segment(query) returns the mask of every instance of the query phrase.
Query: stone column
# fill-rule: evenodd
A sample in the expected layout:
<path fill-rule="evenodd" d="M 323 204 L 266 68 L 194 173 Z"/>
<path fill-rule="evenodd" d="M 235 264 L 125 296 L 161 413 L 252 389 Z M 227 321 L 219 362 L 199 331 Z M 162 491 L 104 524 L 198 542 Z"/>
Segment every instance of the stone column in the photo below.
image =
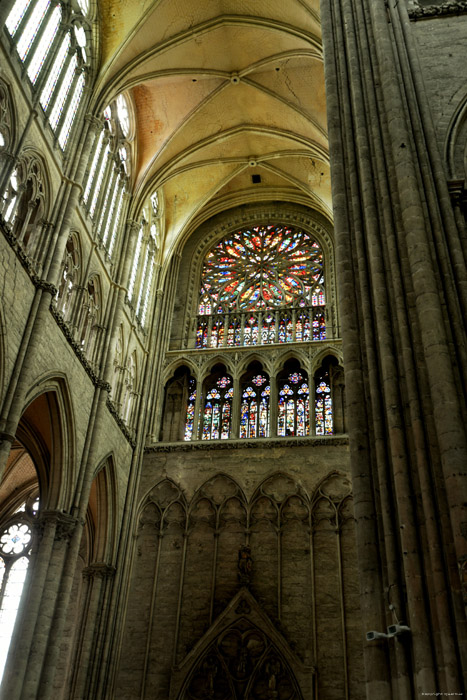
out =
<path fill-rule="evenodd" d="M 73 675 L 72 688 L 72 697 L 76 700 L 80 699 L 87 700 L 97 653 L 97 647 L 99 643 L 99 626 L 102 615 L 102 610 L 109 582 L 115 576 L 115 568 L 103 562 L 94 562 L 83 570 L 83 576 L 87 584 L 87 589 L 83 599 L 83 610 L 85 610 L 85 616 L 83 620 Z"/>
<path fill-rule="evenodd" d="M 454 366 L 460 367 L 461 376 L 467 371 L 465 340 L 460 332 L 464 277 L 459 264 L 459 246 L 450 213 L 445 206 L 446 184 L 441 182 L 437 146 L 414 67 L 416 63 L 404 3 L 379 0 L 333 0 L 321 4 L 337 262 L 346 380 L 347 407 L 361 590 L 362 621 L 366 629 L 384 630 L 394 620 L 388 603 L 412 629 L 404 645 L 396 642 L 389 666 L 385 642 L 365 645 L 367 697 L 391 698 L 396 683 L 398 698 L 412 698 L 414 692 L 456 692 L 463 688 L 455 658 L 464 658 L 465 625 L 458 570 L 448 553 L 455 547 L 459 558 L 465 555 L 466 541 L 461 536 L 461 463 L 466 461 L 466 439 Z M 421 530 L 430 542 L 426 558 L 420 555 Z M 384 591 L 391 591 L 391 602 L 385 597 Z"/>

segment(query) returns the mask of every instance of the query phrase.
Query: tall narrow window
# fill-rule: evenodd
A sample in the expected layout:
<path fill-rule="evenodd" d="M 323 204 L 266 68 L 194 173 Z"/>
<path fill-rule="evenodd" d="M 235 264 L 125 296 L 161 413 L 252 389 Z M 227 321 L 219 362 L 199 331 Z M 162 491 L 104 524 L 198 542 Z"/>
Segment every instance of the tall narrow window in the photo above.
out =
<path fill-rule="evenodd" d="M 189 394 L 187 402 L 187 407 L 185 424 L 185 428 L 184 441 L 191 441 L 193 436 L 194 428 L 195 413 L 196 395 L 196 383 L 194 378 L 189 379 Z"/>
<path fill-rule="evenodd" d="M 139 266 L 142 249 L 144 225 L 143 221 L 140 226 L 133 263 L 132 270 L 131 270 L 129 286 L 128 291 L 128 298 L 131 302 L 135 288 L 136 278 Z"/>
<path fill-rule="evenodd" d="M 16 1 L 6 20 L 6 28 L 13 38 L 32 0 L 16 0 Z"/>
<path fill-rule="evenodd" d="M 73 55 L 69 62 L 66 72 L 60 86 L 59 91 L 49 118 L 49 121 L 53 130 L 55 130 L 59 122 L 65 103 L 67 97 L 73 83 L 73 79 L 77 66 L 77 60 L 76 55 Z"/>
<path fill-rule="evenodd" d="M 198 331 L 202 331 L 206 324 L 206 318 L 221 315 L 226 318 L 227 334 L 227 345 L 249 345 L 299 342 L 324 339 L 325 335 L 324 310 L 325 303 L 323 254 L 319 245 L 309 234 L 297 228 L 278 225 L 255 226 L 233 233 L 214 246 L 205 258 L 202 270 L 198 309 Z M 218 321 L 208 324 L 207 346 L 217 347 Z M 240 314 L 241 324 L 240 339 L 236 342 L 234 329 L 230 332 L 231 318 Z M 204 347 L 199 341 L 198 333 L 196 347 Z"/>
<path fill-rule="evenodd" d="M 43 21 L 51 0 L 38 0 L 24 30 L 21 35 L 17 44 L 17 51 L 22 61 L 25 59 L 31 47 L 35 37 Z"/>
<path fill-rule="evenodd" d="M 232 379 L 228 374 L 224 374 L 215 379 L 212 379 L 206 383 L 206 395 L 204 403 L 203 415 L 202 440 L 228 439 L 230 436 L 232 413 L 233 387 Z"/>
<path fill-rule="evenodd" d="M 62 15 L 61 6 L 57 5 L 54 9 L 45 29 L 44 33 L 37 47 L 34 52 L 33 56 L 27 70 L 28 76 L 34 84 L 48 54 L 55 37 L 57 33 Z"/>
<path fill-rule="evenodd" d="M 34 541 L 33 532 L 33 522 L 39 506 L 38 499 L 26 501 L 5 524 L 2 529 L 0 536 L 0 682 L 3 674 L 9 647 L 26 577 Z"/>
<path fill-rule="evenodd" d="M 40 103 L 44 110 L 47 110 L 52 96 L 54 92 L 60 75 L 64 66 L 71 42 L 69 33 L 67 33 L 64 38 L 60 46 L 60 48 L 54 60 L 54 62 L 50 71 L 45 85 L 40 96 Z"/>
<path fill-rule="evenodd" d="M 309 434 L 309 389 L 305 374 L 301 370 L 291 372 L 287 374 L 278 381 L 278 392 L 279 396 L 278 407 L 278 421 L 277 426 L 278 436 L 295 436 L 302 437 Z"/>
<path fill-rule="evenodd" d="M 240 418 L 240 438 L 247 438 L 268 437 L 270 429 L 270 386 L 267 376 L 261 372 L 256 374 L 251 372 L 244 377 L 241 383 L 242 398 Z"/>
<path fill-rule="evenodd" d="M 59 134 L 58 141 L 63 151 L 65 149 L 73 122 L 82 97 L 85 81 L 84 75 L 82 73 L 78 78 L 63 124 Z"/>

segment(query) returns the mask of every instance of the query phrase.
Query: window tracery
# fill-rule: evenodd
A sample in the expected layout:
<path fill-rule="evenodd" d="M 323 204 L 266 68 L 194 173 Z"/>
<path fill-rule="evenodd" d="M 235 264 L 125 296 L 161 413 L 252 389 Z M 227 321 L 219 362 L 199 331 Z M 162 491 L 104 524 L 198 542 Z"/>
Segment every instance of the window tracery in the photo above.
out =
<path fill-rule="evenodd" d="M 309 234 L 298 228 L 271 224 L 253 227 L 235 232 L 214 246 L 205 258 L 202 269 L 195 345 L 200 348 L 210 347 L 297 342 L 326 339 L 324 265 L 322 248 Z"/>
<path fill-rule="evenodd" d="M 37 516 L 39 505 L 39 499 L 35 496 L 27 499 L 8 520 L 3 526 L 0 536 L 0 681 L 3 674 L 9 647 L 27 573 L 32 550 L 34 545 L 34 522 Z"/>
<path fill-rule="evenodd" d="M 12 147 L 13 135 L 12 103 L 8 88 L 1 80 L 0 82 L 0 160 L 2 156 L 2 151 L 8 150 Z"/>
<path fill-rule="evenodd" d="M 62 264 L 62 269 L 57 296 L 57 309 L 64 319 L 68 320 L 71 311 L 73 298 L 78 281 L 80 266 L 79 249 L 76 234 L 72 233 L 68 239 Z"/>
<path fill-rule="evenodd" d="M 202 434 L 202 440 L 227 439 L 230 437 L 232 415 L 232 402 L 234 394 L 233 383 L 232 377 L 220 369 L 212 376 L 208 380 L 205 385 L 205 395 L 203 411 Z"/>
<path fill-rule="evenodd" d="M 42 163 L 34 153 L 25 152 L 21 155 L 15 168 L 9 180 L 0 205 L 0 212 L 4 220 L 17 242 L 33 263 L 37 266 L 41 264 L 44 254 L 44 239 L 46 235 L 47 225 L 44 219 L 48 189 Z"/>
<path fill-rule="evenodd" d="M 159 253 L 159 212 L 158 195 L 156 191 L 150 196 L 147 204 L 143 209 L 138 231 L 136 246 L 130 276 L 127 299 L 134 309 L 136 317 L 142 328 L 146 328 L 151 297 L 156 271 L 156 263 Z"/>
<path fill-rule="evenodd" d="M 282 374 L 278 381 L 278 415 L 277 432 L 279 437 L 294 436 L 303 437 L 310 434 L 309 388 L 306 373 L 301 369 L 297 371 L 288 371 Z"/>
<path fill-rule="evenodd" d="M 56 136 L 60 149 L 65 150 L 77 112 L 82 101 L 87 75 L 90 71 L 90 52 L 88 48 L 88 36 L 92 32 L 87 16 L 89 8 L 85 2 L 75 4 L 69 1 L 43 0 L 16 0 L 6 20 L 5 25 L 32 86 L 39 91 L 39 101 Z"/>
<path fill-rule="evenodd" d="M 271 389 L 268 377 L 265 373 L 261 372 L 251 371 L 244 376 L 241 385 L 241 396 L 242 400 L 240 410 L 240 429 L 239 438 L 246 438 L 269 437 L 270 431 L 270 401 Z"/>
<path fill-rule="evenodd" d="M 110 258 L 113 254 L 118 232 L 121 227 L 124 198 L 130 173 L 129 147 L 125 139 L 118 116 L 115 100 L 102 112 L 102 125 L 96 138 L 95 145 L 91 152 L 84 181 L 83 204 L 93 223 L 94 232 Z"/>

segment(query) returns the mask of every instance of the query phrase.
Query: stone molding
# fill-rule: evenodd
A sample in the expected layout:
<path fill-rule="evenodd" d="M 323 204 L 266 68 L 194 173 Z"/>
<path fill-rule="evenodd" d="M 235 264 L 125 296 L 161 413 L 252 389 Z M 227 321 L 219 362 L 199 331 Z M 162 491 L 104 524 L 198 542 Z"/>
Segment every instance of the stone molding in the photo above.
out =
<path fill-rule="evenodd" d="M 40 538 L 43 536 L 46 525 L 51 524 L 55 526 L 54 541 L 68 541 L 71 537 L 78 524 L 85 524 L 82 520 L 60 511 L 50 510 L 45 510 L 40 513 L 36 526 L 38 534 Z"/>
<path fill-rule="evenodd" d="M 94 562 L 88 566 L 83 570 L 82 575 L 84 579 L 89 580 L 96 578 L 105 579 L 110 579 L 114 577 L 117 569 L 113 566 L 100 562 Z"/>
<path fill-rule="evenodd" d="M 334 447 L 347 446 L 349 442 L 347 435 L 323 437 L 312 436 L 304 438 L 265 438 L 251 439 L 198 441 L 174 443 L 161 443 L 154 445 L 146 446 L 145 453 L 187 452 L 200 450 L 204 451 L 209 450 L 217 450 L 248 449 L 254 448 L 269 449 L 276 447 L 284 447 L 284 448 L 301 446 L 320 447 Z"/>
<path fill-rule="evenodd" d="M 413 21 L 433 18 L 435 17 L 467 14 L 467 0 L 452 0 L 454 1 L 446 2 L 440 5 L 431 5 L 423 7 L 419 6 L 408 10 L 409 18 Z"/>

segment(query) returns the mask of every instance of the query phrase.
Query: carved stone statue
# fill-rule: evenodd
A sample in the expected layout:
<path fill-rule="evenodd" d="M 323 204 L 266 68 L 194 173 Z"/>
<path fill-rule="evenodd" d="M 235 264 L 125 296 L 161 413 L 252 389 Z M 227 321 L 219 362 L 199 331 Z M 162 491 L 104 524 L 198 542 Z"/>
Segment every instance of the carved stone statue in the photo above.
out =
<path fill-rule="evenodd" d="M 251 548 L 247 545 L 243 545 L 240 549 L 238 555 L 238 574 L 239 582 L 244 586 L 248 586 L 251 582 L 252 571 L 253 563 L 251 555 Z"/>

